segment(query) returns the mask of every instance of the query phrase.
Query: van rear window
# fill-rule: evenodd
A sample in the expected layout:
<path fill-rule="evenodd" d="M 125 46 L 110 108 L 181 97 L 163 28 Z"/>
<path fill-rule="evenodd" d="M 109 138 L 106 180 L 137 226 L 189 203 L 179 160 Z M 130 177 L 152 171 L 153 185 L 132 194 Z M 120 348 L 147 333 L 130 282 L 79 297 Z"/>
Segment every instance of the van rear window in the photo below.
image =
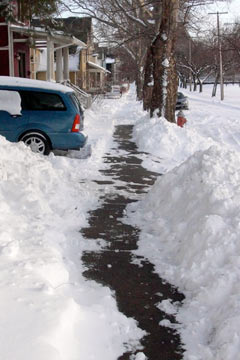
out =
<path fill-rule="evenodd" d="M 22 109 L 25 110 L 29 110 L 50 111 L 62 111 L 66 110 L 65 104 L 63 102 L 60 96 L 56 94 L 50 93 L 30 91 L 25 91 L 23 90 L 19 91 L 22 101 Z"/>
<path fill-rule="evenodd" d="M 80 113 L 81 115 L 83 112 L 83 110 L 78 98 L 77 97 L 75 94 L 76 93 L 70 93 L 70 97 L 72 101 L 76 108 Z"/>

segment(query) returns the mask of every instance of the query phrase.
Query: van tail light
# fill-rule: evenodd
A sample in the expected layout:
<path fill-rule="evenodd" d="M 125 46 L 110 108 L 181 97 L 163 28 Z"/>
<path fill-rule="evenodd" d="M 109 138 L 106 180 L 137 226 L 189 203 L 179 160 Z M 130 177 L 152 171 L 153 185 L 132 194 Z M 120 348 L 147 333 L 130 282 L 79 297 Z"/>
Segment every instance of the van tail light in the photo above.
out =
<path fill-rule="evenodd" d="M 72 132 L 79 132 L 80 130 L 80 116 L 79 114 L 75 114 L 77 115 L 75 116 L 71 131 Z"/>

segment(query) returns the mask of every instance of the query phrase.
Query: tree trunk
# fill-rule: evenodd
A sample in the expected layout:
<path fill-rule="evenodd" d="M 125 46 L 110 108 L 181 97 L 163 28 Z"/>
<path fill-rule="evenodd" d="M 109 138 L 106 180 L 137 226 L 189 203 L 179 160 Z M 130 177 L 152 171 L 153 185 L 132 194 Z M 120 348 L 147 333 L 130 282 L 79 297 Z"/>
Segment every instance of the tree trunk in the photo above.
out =
<path fill-rule="evenodd" d="M 162 19 L 159 32 L 151 45 L 152 60 L 153 68 L 153 78 L 154 82 L 150 106 L 150 114 L 152 117 L 157 109 L 157 116 L 164 116 L 169 122 L 175 122 L 175 110 L 177 87 L 177 78 L 176 65 L 174 55 L 175 42 L 177 23 L 177 18 L 179 7 L 179 0 L 162 0 Z"/>
<path fill-rule="evenodd" d="M 203 88 L 203 84 L 201 79 L 198 77 L 197 77 L 199 88 L 199 92 L 201 93 Z"/>
<path fill-rule="evenodd" d="M 219 80 L 219 78 L 220 76 L 218 71 L 215 77 L 215 81 L 213 87 L 212 93 L 212 97 L 215 97 L 216 95 L 218 82 Z"/>
<path fill-rule="evenodd" d="M 136 86 L 137 99 L 140 100 L 142 100 L 143 96 L 143 83 L 141 70 L 140 70 L 138 65 L 136 72 L 135 82 Z"/>
<path fill-rule="evenodd" d="M 197 76 L 193 75 L 193 91 L 197 91 L 197 84 L 196 77 Z"/>
<path fill-rule="evenodd" d="M 150 111 L 150 106 L 152 94 L 153 84 L 153 66 L 152 62 L 153 62 L 152 52 L 152 48 L 150 46 L 147 53 L 146 60 L 144 70 L 144 75 L 143 94 L 143 109 L 148 111 L 149 109 Z"/>

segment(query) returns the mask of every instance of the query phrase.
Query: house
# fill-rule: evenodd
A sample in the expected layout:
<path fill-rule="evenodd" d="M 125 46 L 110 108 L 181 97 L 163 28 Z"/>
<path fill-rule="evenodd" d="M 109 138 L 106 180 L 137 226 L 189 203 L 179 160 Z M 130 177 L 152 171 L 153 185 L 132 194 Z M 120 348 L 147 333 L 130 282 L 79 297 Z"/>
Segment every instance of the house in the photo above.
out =
<path fill-rule="evenodd" d="M 58 82 L 65 80 L 69 80 L 69 48 L 73 46 L 83 49 L 86 48 L 86 44 L 82 41 L 71 35 L 66 35 L 61 31 L 53 31 L 50 29 L 33 27 L 27 22 L 23 23 L 18 20 L 18 1 L 11 1 L 13 8 L 13 13 L 12 13 L 14 20 L 8 21 L 2 16 L 0 16 L 0 29 L 1 33 L 0 44 L 0 75 L 37 78 L 37 62 L 39 54 L 38 49 L 42 48 L 46 48 L 46 80 L 50 81 L 55 80 Z M 56 58 L 56 69 L 54 69 L 54 58 Z"/>
<path fill-rule="evenodd" d="M 92 18 L 88 17 L 81 18 L 75 17 L 68 17 L 70 18 L 54 19 L 54 23 L 51 23 L 47 20 L 43 21 L 35 20 L 32 22 L 34 26 L 41 27 L 43 26 L 54 29 L 54 31 L 62 31 L 64 28 L 64 33 L 79 39 L 87 45 L 85 47 L 73 46 L 70 47 L 69 61 L 70 79 L 71 83 L 75 84 L 88 93 L 94 94 L 103 92 L 107 78 L 107 76 L 110 72 L 105 68 L 99 60 L 95 51 L 93 40 L 93 35 Z M 39 55 L 39 65 L 36 70 L 38 78 L 44 79 L 46 70 L 44 64 L 43 58 L 46 57 L 46 53 L 41 49 L 42 53 Z"/>
<path fill-rule="evenodd" d="M 95 43 L 95 51 L 97 54 L 98 63 L 108 71 L 107 80 L 107 84 L 108 86 L 117 85 L 121 84 L 122 80 L 122 74 L 120 70 L 121 62 L 118 55 L 114 54 L 114 53 L 113 49 L 101 44 L 97 43 Z"/>
<path fill-rule="evenodd" d="M 75 52 L 73 51 L 70 57 L 72 62 L 72 64 L 77 62 L 79 59 L 79 70 L 76 74 L 76 84 L 89 93 L 95 94 L 103 92 L 109 71 L 104 67 L 102 63 L 98 61 L 98 57 L 95 51 L 94 42 L 92 19 L 91 17 L 85 17 L 81 18 L 77 17 L 69 17 L 61 20 L 64 25 L 65 30 L 72 34 L 86 43 L 86 48 L 80 54 L 75 47 Z"/>
<path fill-rule="evenodd" d="M 0 15 L 0 31 L 1 35 L 0 40 L 0 75 L 11 76 L 16 75 L 14 76 L 26 77 L 30 77 L 30 67 L 29 58 L 30 54 L 29 43 L 29 38 L 23 35 L 18 33 L 13 36 L 12 28 L 12 24 L 8 21 L 6 21 L 4 17 Z M 12 1 L 11 5 L 12 7 L 12 14 L 17 20 L 18 14 L 17 1 Z"/>

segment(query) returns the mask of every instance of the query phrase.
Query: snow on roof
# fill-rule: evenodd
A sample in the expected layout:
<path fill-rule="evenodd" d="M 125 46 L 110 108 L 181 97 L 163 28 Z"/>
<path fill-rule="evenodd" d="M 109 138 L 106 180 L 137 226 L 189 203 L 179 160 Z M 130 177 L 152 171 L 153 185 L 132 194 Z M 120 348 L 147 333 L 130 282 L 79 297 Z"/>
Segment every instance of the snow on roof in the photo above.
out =
<path fill-rule="evenodd" d="M 40 50 L 39 53 L 39 63 L 37 65 L 37 71 L 46 71 L 47 69 L 47 49 L 45 48 L 41 49 L 38 50 Z"/>
<path fill-rule="evenodd" d="M 103 67 L 95 63 L 88 61 L 87 63 L 88 65 L 100 70 L 101 70 L 107 73 L 109 73 L 111 72 L 107 70 Z"/>
<path fill-rule="evenodd" d="M 29 37 L 30 35 L 35 38 L 46 38 L 46 40 L 49 35 L 51 35 L 52 40 L 58 43 L 64 44 L 75 45 L 82 46 L 80 47 L 86 48 L 87 46 L 84 42 L 71 35 L 66 35 L 61 31 L 55 31 L 51 30 L 51 33 L 49 30 L 42 28 L 36 28 L 32 27 L 15 25 L 11 24 L 11 30 L 15 32 L 18 32 Z"/>
<path fill-rule="evenodd" d="M 80 62 L 79 56 L 79 52 L 80 52 L 82 48 L 80 46 L 77 48 L 77 52 L 74 54 L 70 54 L 69 57 L 69 71 L 78 71 L 79 69 L 79 60 Z M 39 72 L 48 70 L 47 69 L 47 49 L 45 48 L 41 48 L 40 51 L 39 58 L 39 62 L 37 65 L 37 71 Z M 54 61 L 54 68 L 56 71 L 56 64 Z"/>
<path fill-rule="evenodd" d="M 79 64 L 80 60 L 79 57 L 79 53 L 75 53 L 77 54 L 69 55 L 69 70 L 72 71 L 78 71 L 79 69 Z"/>
<path fill-rule="evenodd" d="M 71 88 L 57 83 L 45 81 L 28 79 L 27 78 L 23 78 L 4 76 L 0 76 L 0 87 L 3 86 L 20 87 L 24 87 L 39 88 L 47 90 L 54 90 L 64 92 L 64 93 L 73 91 Z"/>
<path fill-rule="evenodd" d="M 108 65 L 109 64 L 115 63 L 115 59 L 108 57 L 105 59 L 105 61 Z"/>

